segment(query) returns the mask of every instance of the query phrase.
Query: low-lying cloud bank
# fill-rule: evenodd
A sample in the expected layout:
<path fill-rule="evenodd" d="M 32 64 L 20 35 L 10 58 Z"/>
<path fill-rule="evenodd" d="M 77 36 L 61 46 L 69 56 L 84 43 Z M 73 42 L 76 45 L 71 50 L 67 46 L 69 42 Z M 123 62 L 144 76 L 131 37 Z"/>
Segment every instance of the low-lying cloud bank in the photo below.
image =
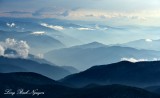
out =
<path fill-rule="evenodd" d="M 27 58 L 29 53 L 29 48 L 30 48 L 26 41 L 21 40 L 19 41 L 18 41 L 14 39 L 8 38 L 4 41 L 0 42 L 0 56 L 10 57 L 15 58 L 16 57 L 23 58 Z M 7 54 L 4 52 L 8 49 L 10 49 L 16 51 L 16 54 L 13 53 Z"/>
<path fill-rule="evenodd" d="M 54 25 L 50 25 L 45 23 L 41 23 L 42 26 L 56 30 L 64 30 L 64 27 L 62 26 Z"/>
<path fill-rule="evenodd" d="M 135 63 L 136 62 L 149 61 L 156 61 L 160 60 L 160 58 L 154 58 L 151 60 L 146 59 L 142 59 L 130 58 L 121 58 L 121 61 L 127 61 Z"/>
<path fill-rule="evenodd" d="M 42 31 L 39 31 L 35 32 L 31 33 L 31 34 L 36 35 L 43 35 L 47 32 Z"/>

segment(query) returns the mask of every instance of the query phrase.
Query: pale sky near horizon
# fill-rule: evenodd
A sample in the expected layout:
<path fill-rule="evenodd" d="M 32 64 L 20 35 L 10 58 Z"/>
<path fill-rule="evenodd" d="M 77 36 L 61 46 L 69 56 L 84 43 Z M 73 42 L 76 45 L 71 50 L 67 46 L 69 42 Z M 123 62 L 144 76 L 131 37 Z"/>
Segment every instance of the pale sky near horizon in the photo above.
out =
<path fill-rule="evenodd" d="M 142 25 L 148 25 L 159 26 L 160 24 L 160 0 L 109 0 L 0 0 L 0 16 L 2 17 L 6 16 L 19 17 L 30 17 L 51 18 L 57 18 L 71 20 L 88 20 L 92 21 L 92 20 L 113 22 L 114 23 L 121 25 L 122 24 L 123 25 L 127 24 L 127 25 L 131 24 Z"/>

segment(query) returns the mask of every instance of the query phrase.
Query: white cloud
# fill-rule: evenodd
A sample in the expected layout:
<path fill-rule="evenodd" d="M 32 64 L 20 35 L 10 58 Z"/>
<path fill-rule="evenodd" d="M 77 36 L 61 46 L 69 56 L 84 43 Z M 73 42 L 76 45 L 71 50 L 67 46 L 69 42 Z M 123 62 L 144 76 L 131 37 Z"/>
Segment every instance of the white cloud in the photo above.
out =
<path fill-rule="evenodd" d="M 108 28 L 106 27 L 100 27 L 99 25 L 95 25 L 95 29 L 100 30 L 108 30 Z"/>
<path fill-rule="evenodd" d="M 109 29 L 106 27 L 100 27 L 100 26 L 96 24 L 95 26 L 90 27 L 86 27 L 76 28 L 77 30 L 86 31 L 99 30 L 100 30 L 104 31 Z"/>
<path fill-rule="evenodd" d="M 152 40 L 151 39 L 147 39 L 144 41 L 148 42 L 152 42 Z"/>
<path fill-rule="evenodd" d="M 36 35 L 44 35 L 46 33 L 43 31 L 39 31 L 35 32 L 31 33 L 31 34 Z"/>
<path fill-rule="evenodd" d="M 41 23 L 42 26 L 50 28 L 56 30 L 64 30 L 63 26 L 59 26 L 55 25 L 54 27 L 54 25 L 50 25 L 45 23 Z"/>
<path fill-rule="evenodd" d="M 1 53 L 0 54 L 1 55 L 8 57 L 16 57 L 27 58 L 29 53 L 29 46 L 26 41 L 20 40 L 22 41 L 18 41 L 14 39 L 7 38 L 4 42 L 0 42 L 0 47 L 1 45 L 0 50 Z M 7 48 L 15 50 L 15 51 L 18 53 L 14 55 L 12 54 L 4 54 L 4 51 L 7 49 L 9 49 Z"/>
<path fill-rule="evenodd" d="M 95 29 L 89 28 L 76 28 L 79 30 L 93 30 Z"/>
<path fill-rule="evenodd" d="M 148 60 L 150 59 L 141 59 L 131 58 L 127 58 L 123 57 L 125 58 L 121 58 L 121 61 L 129 61 L 135 63 L 135 62 L 148 61 L 159 61 L 160 59 L 160 58 L 155 58 Z"/>
<path fill-rule="evenodd" d="M 148 59 L 141 59 L 129 58 L 121 58 L 121 61 L 127 61 L 134 62 L 135 64 L 135 62 L 148 61 Z"/>
<path fill-rule="evenodd" d="M 13 27 L 17 26 L 16 25 L 15 23 L 11 23 L 10 25 L 10 23 L 6 23 L 7 26 L 12 28 Z"/>
<path fill-rule="evenodd" d="M 65 29 L 61 26 L 51 26 L 56 30 L 63 30 Z"/>

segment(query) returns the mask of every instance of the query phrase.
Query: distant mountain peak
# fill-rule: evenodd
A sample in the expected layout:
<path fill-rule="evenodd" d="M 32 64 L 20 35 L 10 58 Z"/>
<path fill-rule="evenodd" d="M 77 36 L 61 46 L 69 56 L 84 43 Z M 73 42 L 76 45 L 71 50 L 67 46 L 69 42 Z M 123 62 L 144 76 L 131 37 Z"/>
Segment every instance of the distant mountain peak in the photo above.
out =
<path fill-rule="evenodd" d="M 101 43 L 94 41 L 96 42 L 93 42 L 81 45 L 75 46 L 77 48 L 93 48 L 106 47 L 107 45 Z"/>
<path fill-rule="evenodd" d="M 87 44 L 90 45 L 105 45 L 99 42 L 95 41 Z"/>

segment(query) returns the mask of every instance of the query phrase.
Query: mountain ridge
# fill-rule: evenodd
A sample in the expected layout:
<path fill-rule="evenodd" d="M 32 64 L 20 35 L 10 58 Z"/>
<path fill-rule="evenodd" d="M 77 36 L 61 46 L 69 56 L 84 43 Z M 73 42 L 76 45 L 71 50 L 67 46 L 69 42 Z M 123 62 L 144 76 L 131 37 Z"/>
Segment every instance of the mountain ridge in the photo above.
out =
<path fill-rule="evenodd" d="M 3 67 L 5 66 L 1 66 L 2 65 L 8 65 L 7 69 L 8 67 L 8 69 L 3 70 L 3 72 L 13 72 L 13 70 L 11 70 L 9 69 L 15 66 L 19 68 L 20 68 L 25 70 L 19 70 L 17 69 L 17 71 L 16 70 L 15 68 L 15 70 L 16 72 L 27 72 L 25 71 L 30 72 L 35 72 L 51 78 L 54 79 L 59 79 L 72 73 L 69 72 L 69 71 L 59 66 L 53 65 L 52 63 L 52 65 L 41 63 L 43 64 L 38 63 L 38 62 L 27 59 L 17 58 L 12 58 L 2 57 L 1 55 L 0 60 L 0 65 L 0 69 L 4 69 Z"/>
<path fill-rule="evenodd" d="M 87 44 L 83 44 L 85 45 L 80 45 L 72 47 L 59 49 L 48 52 L 45 55 L 44 53 L 44 57 L 49 61 L 57 63 L 55 64 L 64 65 L 71 65 L 79 70 L 84 70 L 93 66 L 93 65 L 97 65 L 108 64 L 120 61 L 124 58 L 130 59 L 128 58 L 133 58 L 137 60 L 141 59 L 146 60 L 152 60 L 155 58 L 159 59 L 160 57 L 160 52 L 158 51 L 151 50 L 137 49 L 129 47 L 119 46 L 106 46 L 108 45 L 100 46 L 99 48 L 99 44 L 96 48 L 95 45 L 93 49 L 93 47 L 89 48 L 90 45 Z M 85 46 L 87 45 L 87 48 L 82 47 Z"/>
<path fill-rule="evenodd" d="M 121 62 L 105 65 L 95 66 L 88 69 L 79 73 L 73 74 L 66 77 L 60 80 L 60 81 L 73 86 L 78 87 L 82 87 L 92 83 L 97 84 L 103 85 L 118 84 L 133 86 L 139 87 L 143 87 L 153 85 L 159 85 L 159 82 L 157 81 L 160 81 L 158 78 L 160 74 L 160 61 L 146 62 L 140 62 L 134 63 L 126 61 L 121 61 Z"/>

